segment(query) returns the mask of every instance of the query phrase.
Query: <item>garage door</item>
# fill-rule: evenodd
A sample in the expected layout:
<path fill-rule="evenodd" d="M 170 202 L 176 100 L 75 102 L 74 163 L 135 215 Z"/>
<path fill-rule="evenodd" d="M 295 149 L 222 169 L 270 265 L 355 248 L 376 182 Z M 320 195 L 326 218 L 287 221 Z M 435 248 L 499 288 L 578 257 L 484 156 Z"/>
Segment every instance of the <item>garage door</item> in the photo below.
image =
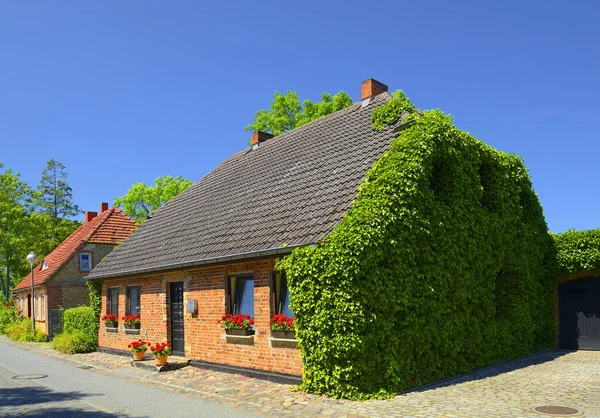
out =
<path fill-rule="evenodd" d="M 560 348 L 567 349 L 600 350 L 600 278 L 584 278 L 561 284 L 559 287 L 559 298 L 560 342 Z"/>

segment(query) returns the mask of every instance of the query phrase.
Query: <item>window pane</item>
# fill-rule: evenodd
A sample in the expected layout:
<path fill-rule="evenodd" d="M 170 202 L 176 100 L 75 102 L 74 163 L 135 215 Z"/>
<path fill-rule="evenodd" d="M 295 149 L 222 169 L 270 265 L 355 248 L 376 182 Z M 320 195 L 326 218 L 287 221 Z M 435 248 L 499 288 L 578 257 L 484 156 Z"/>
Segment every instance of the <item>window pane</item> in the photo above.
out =
<path fill-rule="evenodd" d="M 118 301 L 119 289 L 117 288 L 113 288 L 111 289 L 110 290 L 110 311 L 109 313 L 116 315 L 118 315 Z"/>
<path fill-rule="evenodd" d="M 282 308 L 281 313 L 282 313 L 289 317 L 293 317 L 294 315 L 292 311 L 290 309 L 290 293 L 289 288 L 285 287 L 283 292 L 282 303 Z"/>
<path fill-rule="evenodd" d="M 88 254 L 81 254 L 80 257 L 80 270 L 84 271 L 88 271 L 91 270 L 90 265 L 90 255 Z"/>
<path fill-rule="evenodd" d="M 133 286 L 128 288 L 128 315 L 136 315 L 140 314 L 140 286 Z"/>
<path fill-rule="evenodd" d="M 237 302 L 235 305 L 237 313 L 247 314 L 254 318 L 254 279 L 250 279 L 238 278 L 236 282 L 236 293 L 235 297 Z"/>

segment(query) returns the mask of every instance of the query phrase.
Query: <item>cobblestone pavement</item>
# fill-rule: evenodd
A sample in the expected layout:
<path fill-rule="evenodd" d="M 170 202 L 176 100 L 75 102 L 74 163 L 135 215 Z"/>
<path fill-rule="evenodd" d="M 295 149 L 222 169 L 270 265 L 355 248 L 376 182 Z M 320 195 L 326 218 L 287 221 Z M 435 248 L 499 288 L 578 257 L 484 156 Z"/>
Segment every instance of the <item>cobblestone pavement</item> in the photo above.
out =
<path fill-rule="evenodd" d="M 315 416 L 339 418 L 386 417 L 549 417 L 533 410 L 537 406 L 556 405 L 571 407 L 580 410 L 579 416 L 600 418 L 600 352 L 582 351 L 577 352 L 555 351 L 539 353 L 528 357 L 507 362 L 412 391 L 388 400 L 377 400 L 362 402 L 335 399 L 298 392 L 290 392 L 291 385 L 278 384 L 228 373 L 217 372 L 188 367 L 172 372 L 155 373 L 131 367 L 129 359 L 123 356 L 100 353 L 80 354 L 69 356 L 60 354 L 43 345 L 25 344 L 29 349 L 90 366 L 100 373 L 114 373 L 139 379 L 148 385 L 159 385 L 183 393 L 193 393 L 221 404 L 267 416 Z"/>

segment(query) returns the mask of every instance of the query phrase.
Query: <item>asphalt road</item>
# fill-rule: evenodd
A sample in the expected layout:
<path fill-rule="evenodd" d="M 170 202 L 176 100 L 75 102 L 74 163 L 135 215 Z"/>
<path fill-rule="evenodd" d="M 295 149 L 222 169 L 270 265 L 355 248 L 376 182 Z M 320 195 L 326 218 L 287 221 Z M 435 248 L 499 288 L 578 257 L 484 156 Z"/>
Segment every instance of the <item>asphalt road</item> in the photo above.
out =
<path fill-rule="evenodd" d="M 99 373 L 93 370 L 83 369 L 76 363 L 48 357 L 4 343 L 0 338 L 0 417 L 58 417 L 62 418 L 113 417 L 231 417 L 236 418 L 257 416 L 245 412 L 229 408 L 201 398 L 197 394 L 179 393 L 166 389 L 144 385 L 135 380 L 137 371 L 132 371 L 131 377 Z"/>

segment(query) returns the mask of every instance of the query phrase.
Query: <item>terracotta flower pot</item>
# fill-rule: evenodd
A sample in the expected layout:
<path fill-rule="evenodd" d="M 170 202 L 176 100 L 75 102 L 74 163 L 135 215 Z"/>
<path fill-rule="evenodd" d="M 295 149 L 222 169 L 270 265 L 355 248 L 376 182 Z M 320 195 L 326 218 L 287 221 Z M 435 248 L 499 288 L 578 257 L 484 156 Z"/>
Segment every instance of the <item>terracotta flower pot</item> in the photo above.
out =
<path fill-rule="evenodd" d="M 140 361 L 144 360 L 145 356 L 145 352 L 143 351 L 135 351 L 137 352 L 132 352 L 133 357 L 134 361 Z"/>
<path fill-rule="evenodd" d="M 162 356 L 155 356 L 155 364 L 158 366 L 166 365 L 168 362 L 167 363 L 168 356 L 166 355 Z"/>

